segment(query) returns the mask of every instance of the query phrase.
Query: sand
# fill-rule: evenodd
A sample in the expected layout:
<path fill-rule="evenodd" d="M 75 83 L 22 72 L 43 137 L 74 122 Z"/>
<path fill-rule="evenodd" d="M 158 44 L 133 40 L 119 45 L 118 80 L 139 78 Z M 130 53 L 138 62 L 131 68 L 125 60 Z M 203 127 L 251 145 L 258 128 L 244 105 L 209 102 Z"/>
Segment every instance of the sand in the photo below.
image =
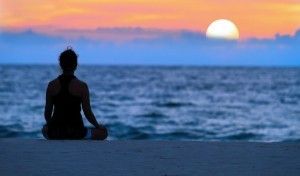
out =
<path fill-rule="evenodd" d="M 184 175 L 188 176 L 213 175 L 247 175 L 251 176 L 262 175 L 288 175 L 286 176 L 300 175 L 300 143 L 264 143 L 242 142 L 201 142 L 191 141 L 187 142 L 179 141 L 75 141 L 48 141 L 41 139 L 0 139 L 0 176 L 20 175 L 25 176 L 53 175 L 58 176 L 116 176 L 179 176 Z"/>

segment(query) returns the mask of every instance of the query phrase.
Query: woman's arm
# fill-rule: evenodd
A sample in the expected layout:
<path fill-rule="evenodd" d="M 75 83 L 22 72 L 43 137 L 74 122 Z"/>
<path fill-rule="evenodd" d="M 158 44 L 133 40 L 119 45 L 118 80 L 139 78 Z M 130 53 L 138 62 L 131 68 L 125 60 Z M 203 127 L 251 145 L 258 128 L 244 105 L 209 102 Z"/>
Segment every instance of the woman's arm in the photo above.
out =
<path fill-rule="evenodd" d="M 51 95 L 51 87 L 50 89 L 51 85 L 51 81 L 48 85 L 46 93 L 46 100 L 44 112 L 44 117 L 47 123 L 48 123 L 52 115 L 53 107 L 53 103 Z"/>
<path fill-rule="evenodd" d="M 90 102 L 89 94 L 89 90 L 88 87 L 86 83 L 84 83 L 82 97 L 82 107 L 84 114 L 88 121 L 92 124 L 97 128 L 101 128 L 101 125 L 99 125 L 91 109 Z"/>

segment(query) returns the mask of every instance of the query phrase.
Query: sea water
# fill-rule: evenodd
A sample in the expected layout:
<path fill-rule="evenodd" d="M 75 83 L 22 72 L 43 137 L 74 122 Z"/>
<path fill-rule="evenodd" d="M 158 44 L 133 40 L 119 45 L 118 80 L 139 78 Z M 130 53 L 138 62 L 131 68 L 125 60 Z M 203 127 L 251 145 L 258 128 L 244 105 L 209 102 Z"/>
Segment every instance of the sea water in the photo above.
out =
<path fill-rule="evenodd" d="M 300 68 L 227 67 L 217 67 L 143 66 L 80 66 L 75 75 L 89 85 L 92 109 L 98 121 L 106 126 L 109 131 L 109 139 L 179 140 L 193 140 L 210 141 L 215 140 L 226 141 L 233 140 L 256 141 L 296 141 L 300 139 Z M 60 73 L 58 66 L 50 65 L 0 65 L 0 137 L 37 138 L 42 138 L 40 130 L 45 121 L 43 116 L 45 100 L 45 93 L 48 82 L 57 77 Z M 83 115 L 85 126 L 91 126 L 88 122 Z"/>

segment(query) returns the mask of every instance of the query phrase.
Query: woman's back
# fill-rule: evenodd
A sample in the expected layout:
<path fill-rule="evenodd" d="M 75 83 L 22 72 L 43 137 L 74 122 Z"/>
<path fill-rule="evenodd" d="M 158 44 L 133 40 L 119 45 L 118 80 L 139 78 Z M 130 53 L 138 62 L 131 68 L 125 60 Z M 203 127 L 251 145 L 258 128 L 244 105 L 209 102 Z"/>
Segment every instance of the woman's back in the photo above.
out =
<path fill-rule="evenodd" d="M 74 75 L 70 74 L 71 75 L 62 74 L 56 79 L 52 81 L 52 84 L 49 84 L 51 90 L 50 95 L 52 99 L 54 107 L 54 112 L 52 117 L 49 123 L 49 137 L 56 138 L 81 138 L 85 135 L 86 131 L 82 120 L 81 111 L 81 105 L 82 101 L 81 92 L 81 83 Z"/>

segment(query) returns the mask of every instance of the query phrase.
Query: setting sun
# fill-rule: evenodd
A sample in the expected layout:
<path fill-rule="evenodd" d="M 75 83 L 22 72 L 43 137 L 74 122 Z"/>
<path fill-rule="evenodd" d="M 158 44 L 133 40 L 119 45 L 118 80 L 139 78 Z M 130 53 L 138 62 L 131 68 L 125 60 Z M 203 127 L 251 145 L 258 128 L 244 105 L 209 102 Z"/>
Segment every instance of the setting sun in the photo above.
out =
<path fill-rule="evenodd" d="M 208 38 L 223 39 L 231 40 L 235 40 L 239 39 L 239 31 L 237 27 L 234 23 L 229 20 L 223 19 L 218 19 L 220 20 L 216 20 L 210 24 L 208 28 L 207 27 L 206 35 Z"/>

